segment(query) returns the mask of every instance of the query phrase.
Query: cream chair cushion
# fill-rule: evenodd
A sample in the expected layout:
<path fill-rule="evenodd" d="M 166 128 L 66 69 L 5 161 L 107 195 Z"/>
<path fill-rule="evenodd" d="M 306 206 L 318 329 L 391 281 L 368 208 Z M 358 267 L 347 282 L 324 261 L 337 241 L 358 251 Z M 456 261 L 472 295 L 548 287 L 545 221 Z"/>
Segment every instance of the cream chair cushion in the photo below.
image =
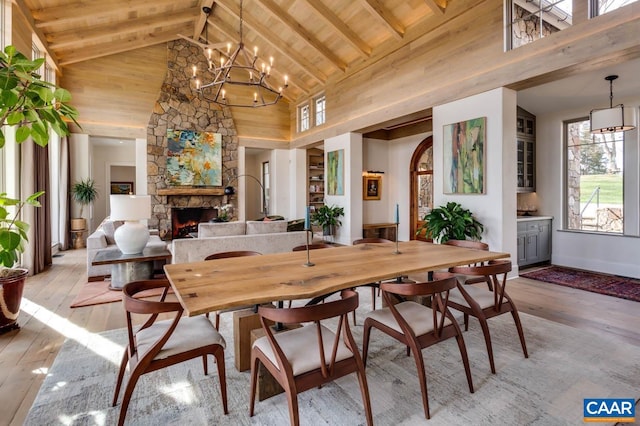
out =
<path fill-rule="evenodd" d="M 274 336 L 292 367 L 293 375 L 296 376 L 312 370 L 320 368 L 320 353 L 318 344 L 317 329 L 316 325 L 310 325 L 277 334 Z M 321 326 L 325 360 L 327 364 L 330 363 L 335 333 L 324 326 Z M 266 336 L 258 339 L 254 342 L 253 346 L 261 350 L 276 367 L 279 366 L 267 337 Z M 342 339 L 340 339 L 336 357 L 336 362 L 353 357 L 353 353 L 349 350 Z"/>
<path fill-rule="evenodd" d="M 257 234 L 263 234 L 276 233 L 287 232 L 287 221 L 281 220 L 277 221 L 246 221 L 246 235 Z"/>
<path fill-rule="evenodd" d="M 483 309 L 494 306 L 494 293 L 486 288 L 482 288 L 471 285 L 465 285 L 464 288 L 467 293 L 478 303 L 481 309 Z M 469 305 L 458 288 L 455 288 L 450 291 L 449 300 L 460 305 L 469 307 Z"/>
<path fill-rule="evenodd" d="M 216 344 L 221 345 L 223 349 L 227 347 L 224 339 L 209 320 L 203 316 L 197 316 L 195 317 L 182 317 L 167 342 L 154 359 L 164 359 L 176 354 L 185 352 L 208 345 Z M 173 321 L 171 320 L 157 321 L 151 326 L 138 332 L 136 336 L 139 356 L 143 356 L 158 340 L 167 330 Z"/>
<path fill-rule="evenodd" d="M 395 305 L 396 309 L 409 325 L 417 337 L 433 331 L 433 312 L 431 308 L 412 301 L 405 301 Z M 402 330 L 394 317 L 390 309 L 387 307 L 382 309 L 371 311 L 367 316 L 391 328 L 399 333 L 403 334 Z M 444 321 L 444 326 L 450 325 L 451 321 L 446 317 Z M 441 313 L 438 312 L 438 322 L 440 319 Z"/>
<path fill-rule="evenodd" d="M 216 223 L 206 222 L 198 224 L 198 238 L 203 238 L 224 236 L 243 235 L 245 234 L 246 226 L 244 221 L 236 221 L 234 222 L 222 222 Z"/>

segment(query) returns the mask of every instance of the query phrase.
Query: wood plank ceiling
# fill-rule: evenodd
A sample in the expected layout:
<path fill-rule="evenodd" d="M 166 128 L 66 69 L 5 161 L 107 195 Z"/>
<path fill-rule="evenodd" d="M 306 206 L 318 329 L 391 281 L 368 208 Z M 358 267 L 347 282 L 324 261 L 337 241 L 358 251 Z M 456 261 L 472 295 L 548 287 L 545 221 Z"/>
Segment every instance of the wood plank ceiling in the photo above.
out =
<path fill-rule="evenodd" d="M 326 84 L 341 78 L 351 70 L 364 67 L 412 40 L 405 40 L 406 31 L 427 33 L 452 17 L 447 16 L 447 0 L 243 0 L 243 36 L 245 44 L 250 50 L 257 45 L 259 60 L 268 62 L 270 56 L 274 57 L 274 79 L 279 80 L 286 74 L 290 82 L 287 98 L 294 102 L 322 91 Z M 179 38 L 179 34 L 211 43 L 230 41 L 236 44 L 239 40 L 240 0 L 15 0 L 20 7 L 31 12 L 35 32 L 45 40 L 48 51 L 63 73 L 66 66 L 162 43 Z M 213 10 L 208 19 L 208 35 L 203 34 L 206 19 L 202 10 L 203 6 L 210 6 Z"/>

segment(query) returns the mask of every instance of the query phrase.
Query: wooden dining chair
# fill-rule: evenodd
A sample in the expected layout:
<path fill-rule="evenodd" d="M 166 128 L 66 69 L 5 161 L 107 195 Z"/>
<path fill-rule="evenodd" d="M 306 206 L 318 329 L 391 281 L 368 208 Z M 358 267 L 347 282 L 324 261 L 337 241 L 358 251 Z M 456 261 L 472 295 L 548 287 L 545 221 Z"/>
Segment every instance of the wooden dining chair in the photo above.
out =
<path fill-rule="evenodd" d="M 226 345 L 225 340 L 204 316 L 183 317 L 183 308 L 179 302 L 167 302 L 166 297 L 171 284 L 166 280 L 133 281 L 125 285 L 122 291 L 123 304 L 126 314 L 128 341 L 121 363 L 113 399 L 112 406 L 116 406 L 126 370 L 129 365 L 130 375 L 125 388 L 119 415 L 118 425 L 123 425 L 130 400 L 139 378 L 144 374 L 198 357 L 202 357 L 205 376 L 208 372 L 207 355 L 214 355 L 217 366 L 224 414 L 228 414 L 224 352 Z M 164 290 L 158 300 L 136 299 L 134 296 L 142 291 L 159 288 Z M 132 314 L 149 316 L 141 327 L 133 324 Z M 159 314 L 170 314 L 172 319 L 157 321 Z"/>
<path fill-rule="evenodd" d="M 430 420 L 426 374 L 422 349 L 428 347 L 452 337 L 456 338 L 468 382 L 470 393 L 474 392 L 471 373 L 465 344 L 459 325 L 447 307 L 447 303 L 451 289 L 457 288 L 458 282 L 454 275 L 446 273 L 441 273 L 436 280 L 422 283 L 382 283 L 380 287 L 387 306 L 381 309 L 370 312 L 364 322 L 363 343 L 363 361 L 366 365 L 371 328 L 375 328 L 392 337 L 407 346 L 407 355 L 412 352 L 416 363 L 417 373 L 421 390 L 425 417 Z M 424 297 L 431 298 L 431 307 L 409 300 L 401 300 L 405 298 Z"/>
<path fill-rule="evenodd" d="M 371 244 L 388 243 L 392 243 L 393 241 L 387 239 L 381 238 L 364 238 L 358 239 L 353 241 L 352 245 Z M 376 310 L 376 289 L 379 289 L 379 283 L 370 283 L 365 285 L 371 287 L 372 305 L 372 310 Z M 354 326 L 355 324 L 355 315 L 354 317 Z"/>
<path fill-rule="evenodd" d="M 458 240 L 452 239 L 447 241 L 443 244 L 472 249 L 488 251 L 489 249 L 489 244 L 480 241 L 468 240 Z M 484 277 L 472 276 L 465 276 L 461 274 L 457 274 L 458 278 L 462 283 L 467 284 L 473 284 L 481 282 L 485 282 Z M 477 263 L 471 266 L 479 266 L 484 263 Z M 492 290 L 491 284 L 492 283 L 488 283 L 489 289 Z"/>
<path fill-rule="evenodd" d="M 313 243 L 308 245 L 309 250 L 321 249 L 328 248 L 334 248 L 335 246 L 331 244 L 323 243 Z M 292 251 L 304 251 L 308 248 L 306 244 L 304 245 L 300 245 L 293 248 Z"/>
<path fill-rule="evenodd" d="M 491 285 L 491 289 L 475 285 L 463 285 L 459 283 L 456 289 L 451 291 L 448 303 L 450 307 L 462 312 L 464 316 L 465 331 L 468 330 L 469 315 L 478 319 L 483 332 L 492 374 L 496 372 L 489 328 L 487 320 L 494 317 L 510 312 L 514 320 L 525 358 L 528 358 L 528 354 L 524 334 L 516 306 L 505 290 L 507 274 L 512 270 L 511 262 L 507 260 L 495 260 L 479 266 L 466 266 L 454 267 L 449 270 L 457 274 L 482 277 L 484 282 Z"/>
<path fill-rule="evenodd" d="M 262 363 L 284 390 L 287 396 L 291 425 L 299 426 L 299 416 L 297 394 L 324 384 L 351 373 L 356 373 L 358 378 L 363 401 L 367 425 L 373 424 L 369 393 L 363 362 L 349 326 L 347 315 L 358 307 L 358 294 L 353 290 L 342 290 L 340 299 L 316 305 L 283 309 L 261 306 L 258 311 L 263 329 L 266 335 L 256 340 L 252 346 L 250 416 L 254 416 L 254 410 L 259 362 Z M 267 321 L 286 324 L 313 323 L 280 333 L 274 334 Z M 322 323 L 333 318 L 338 318 L 336 333 Z"/>
<path fill-rule="evenodd" d="M 221 252 L 212 254 L 205 257 L 205 261 L 238 257 L 253 256 L 261 255 L 261 252 L 251 251 L 229 251 L 225 252 Z M 215 312 L 215 318 L 214 320 L 216 329 L 219 330 L 220 316 L 222 313 L 235 311 L 254 307 L 252 305 L 243 306 L 231 308 Z M 209 313 L 207 313 L 205 317 L 209 318 Z"/>

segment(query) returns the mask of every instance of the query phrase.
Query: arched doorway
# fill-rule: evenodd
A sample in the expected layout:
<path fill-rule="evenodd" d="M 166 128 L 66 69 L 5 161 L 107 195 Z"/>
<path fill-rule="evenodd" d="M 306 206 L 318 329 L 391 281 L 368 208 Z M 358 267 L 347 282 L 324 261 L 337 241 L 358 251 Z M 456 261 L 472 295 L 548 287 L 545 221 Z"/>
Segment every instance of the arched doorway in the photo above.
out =
<path fill-rule="evenodd" d="M 416 236 L 416 231 L 425 222 L 421 219 L 433 208 L 433 137 L 429 136 L 421 142 L 414 152 L 410 164 L 410 187 L 411 191 L 410 196 L 411 203 L 410 208 L 411 221 L 410 238 L 412 239 L 427 240 L 423 235 Z"/>

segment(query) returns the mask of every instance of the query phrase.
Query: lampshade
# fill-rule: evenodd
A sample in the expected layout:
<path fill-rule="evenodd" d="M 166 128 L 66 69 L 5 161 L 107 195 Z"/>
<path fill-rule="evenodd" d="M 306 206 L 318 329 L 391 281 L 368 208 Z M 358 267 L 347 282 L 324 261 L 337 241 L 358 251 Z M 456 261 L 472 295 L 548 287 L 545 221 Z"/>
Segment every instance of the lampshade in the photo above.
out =
<path fill-rule="evenodd" d="M 150 196 L 122 195 L 110 195 L 111 211 L 110 220 L 124 220 L 125 224 L 117 228 L 114 234 L 114 238 L 117 246 L 123 254 L 134 254 L 141 253 L 149 240 L 149 232 L 146 225 L 138 221 L 150 218 L 151 209 L 150 206 Z"/>
<path fill-rule="evenodd" d="M 110 203 L 111 205 L 110 220 L 123 220 L 127 221 L 149 219 L 151 216 L 151 209 L 150 196 L 142 195 L 110 195 Z"/>
<path fill-rule="evenodd" d="M 631 130 L 635 128 L 634 123 L 633 110 L 629 109 L 625 110 L 624 106 L 621 104 L 611 108 L 597 109 L 591 111 L 590 115 L 591 133 L 608 133 Z"/>

